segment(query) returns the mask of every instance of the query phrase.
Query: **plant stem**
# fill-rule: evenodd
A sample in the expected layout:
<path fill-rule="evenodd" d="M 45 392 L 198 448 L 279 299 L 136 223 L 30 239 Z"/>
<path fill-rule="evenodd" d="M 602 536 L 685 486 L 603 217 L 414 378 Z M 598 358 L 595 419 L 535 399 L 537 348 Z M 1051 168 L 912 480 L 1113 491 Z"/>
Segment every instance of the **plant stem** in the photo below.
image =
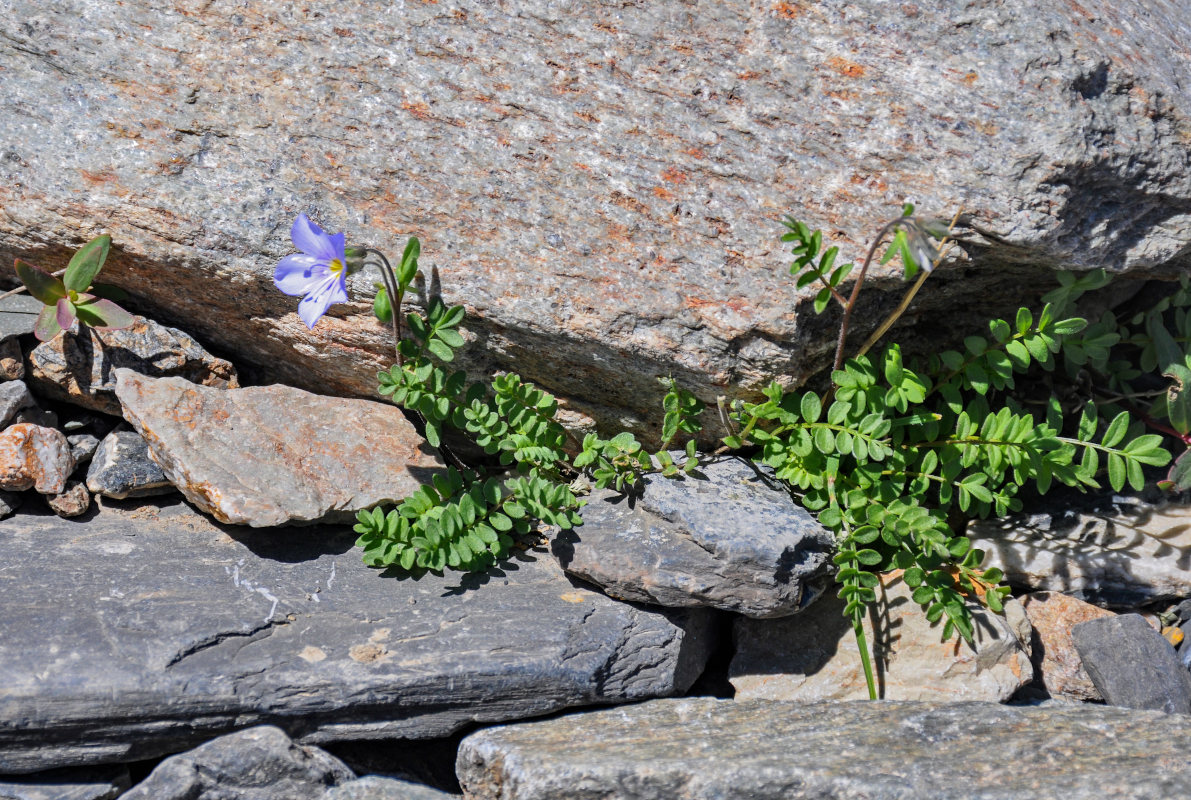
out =
<path fill-rule="evenodd" d="M 858 614 L 853 614 L 852 621 L 854 634 L 858 647 L 870 700 L 878 700 L 877 690 L 865 634 L 863 629 L 862 616 Z"/>
<path fill-rule="evenodd" d="M 869 266 L 878 246 L 884 237 L 896 226 L 904 223 L 906 217 L 899 217 L 885 224 L 876 235 L 869 249 L 856 280 L 844 310 L 835 356 L 833 369 L 838 370 L 842 368 L 844 357 L 844 350 L 851 315 L 856 305 Z"/>
<path fill-rule="evenodd" d="M 371 248 L 366 248 L 365 252 L 377 256 L 383 264 L 374 264 L 381 273 L 390 300 L 392 325 L 396 360 L 399 366 L 404 366 L 404 360 L 400 351 L 401 331 L 400 317 L 403 294 L 399 292 L 398 282 L 389 262 L 386 257 L 381 251 Z"/>

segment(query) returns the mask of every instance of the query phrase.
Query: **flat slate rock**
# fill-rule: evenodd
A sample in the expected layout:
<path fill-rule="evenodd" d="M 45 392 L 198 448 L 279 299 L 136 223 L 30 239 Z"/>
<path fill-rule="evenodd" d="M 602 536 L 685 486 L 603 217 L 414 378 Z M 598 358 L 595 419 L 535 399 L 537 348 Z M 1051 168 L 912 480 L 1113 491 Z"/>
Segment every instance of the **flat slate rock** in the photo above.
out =
<path fill-rule="evenodd" d="M 1060 592 L 1102 607 L 1127 609 L 1191 596 L 1191 505 L 1184 497 L 1167 498 L 1154 491 L 1139 497 L 1051 492 L 1044 501 L 1051 510 L 1019 514 L 995 520 L 973 520 L 966 529 L 973 546 L 988 553 L 984 566 L 1000 566 L 1009 584 L 1034 591 Z"/>
<path fill-rule="evenodd" d="M 834 536 L 793 500 L 789 492 L 764 469 L 732 457 L 700 466 L 707 479 L 687 478 L 679 481 L 656 476 L 646 477 L 641 495 L 626 496 L 607 490 L 594 492 L 582 510 L 583 526 L 558 534 L 551 547 L 567 572 L 599 586 L 615 598 L 670 607 L 711 607 L 758 618 L 789 616 L 806 607 L 831 582 Z"/>
<path fill-rule="evenodd" d="M 1081 658 L 1083 667 L 1100 695 L 1110 705 L 1162 711 L 1168 713 L 1191 714 L 1191 676 L 1171 644 L 1139 614 L 1125 614 L 1082 622 L 1072 627 L 1072 641 Z"/>
<path fill-rule="evenodd" d="M 124 416 L 146 440 L 154 459 L 172 483 L 193 505 L 224 523 L 264 527 L 291 523 L 352 521 L 359 510 L 403 500 L 445 467 L 437 452 L 426 443 L 398 407 L 390 403 L 322 396 L 284 385 L 223 390 L 199 386 L 181 378 L 150 378 L 129 370 L 118 370 L 116 393 L 124 407 Z"/>
<path fill-rule="evenodd" d="M 454 800 L 461 796 L 443 792 L 427 786 L 382 776 L 370 775 L 335 787 L 327 791 L 320 800 Z"/>
<path fill-rule="evenodd" d="M 107 765 L 98 767 L 64 768 L 22 776 L 0 775 L 0 800 L 115 800 L 130 787 L 130 775 L 125 765 Z"/>
<path fill-rule="evenodd" d="M 660 376 L 671 374 L 712 405 L 717 395 L 752 396 L 777 374 L 799 381 L 830 363 L 835 331 L 810 309 L 815 287 L 796 291 L 778 219 L 791 212 L 841 243 L 840 262 L 862 259 L 869 240 L 910 195 L 927 215 L 967 214 L 960 231 L 972 268 L 946 269 L 919 294 L 912 312 L 928 323 L 980 334 L 990 313 L 1011 313 L 1021 299 L 1034 300 L 1054 266 L 1178 272 L 1191 264 L 1191 180 L 1186 136 L 1191 127 L 1191 29 L 1185 0 L 1039 0 L 1030 3 L 860 0 L 676 2 L 585 4 L 582 13 L 556 0 L 405 2 L 342 0 L 329 5 L 7 0 L 0 22 L 0 107 L 0 264 L 22 254 L 51 270 L 65 264 L 65 251 L 104 231 L 115 241 L 103 278 L 124 286 L 175 324 L 269 371 L 270 379 L 329 394 L 367 396 L 393 355 L 388 330 L 373 319 L 367 301 L 337 307 L 312 332 L 297 318 L 297 302 L 272 288 L 272 269 L 292 248 L 288 233 L 296 212 L 307 211 L 326 229 L 397 256 L 410 233 L 422 236 L 422 265 L 440 267 L 445 300 L 468 305 L 468 327 L 488 346 L 470 349 L 476 375 L 500 367 L 575 400 L 571 408 L 614 427 L 660 419 Z M 904 290 L 894 265 L 874 266 L 871 293 L 895 303 Z M 855 315 L 856 344 L 881 314 Z M 355 284 L 369 290 L 377 277 L 361 274 Z"/>
<path fill-rule="evenodd" d="M 687 800 L 993 800 L 1151 800 L 1191 796 L 1191 772 L 1187 768 L 1187 753 L 1191 751 L 1191 719 L 1154 713 L 1103 707 L 1010 707 L 992 703 L 860 702 L 810 704 L 702 699 L 665 700 L 482 730 L 462 740 L 456 768 L 467 797 L 473 800 L 658 800 L 666 797 Z"/>
<path fill-rule="evenodd" d="M 36 319 L 44 306 L 41 302 L 25 293 L 20 293 L 0 300 L 0 342 L 18 336 L 32 333 L 35 326 Z"/>
<path fill-rule="evenodd" d="M 878 629 L 874 632 L 873 613 L 864 619 L 865 638 L 871 650 L 879 697 L 891 700 L 973 700 L 1003 702 L 1035 677 L 1030 655 L 1030 625 L 1019 602 L 1007 598 L 1004 616 L 992 613 L 975 603 L 968 603 L 975 627 L 974 646 L 957 639 L 942 641 L 940 624 L 931 625 L 897 572 L 888 574 L 878 589 Z M 729 669 L 729 681 L 736 688 L 735 698 L 809 702 L 828 700 L 855 700 L 869 697 L 853 629 L 843 615 L 843 600 L 826 596 L 798 616 L 773 620 L 737 619 L 734 630 L 735 650 Z"/>
<path fill-rule="evenodd" d="M 82 523 L 23 513 L 0 524 L 0 586 L 14 587 L 0 594 L 0 774 L 76 765 L 139 760 L 185 750 L 215 736 L 258 724 L 276 724 L 302 744 L 381 738 L 441 738 L 469 724 L 531 717 L 574 706 L 632 701 L 680 693 L 702 672 L 711 638 L 709 611 L 650 612 L 572 585 L 547 551 L 530 551 L 483 574 L 399 579 L 364 566 L 350 530 L 324 527 L 267 531 L 218 526 L 180 503 L 129 510 L 103 506 Z"/>

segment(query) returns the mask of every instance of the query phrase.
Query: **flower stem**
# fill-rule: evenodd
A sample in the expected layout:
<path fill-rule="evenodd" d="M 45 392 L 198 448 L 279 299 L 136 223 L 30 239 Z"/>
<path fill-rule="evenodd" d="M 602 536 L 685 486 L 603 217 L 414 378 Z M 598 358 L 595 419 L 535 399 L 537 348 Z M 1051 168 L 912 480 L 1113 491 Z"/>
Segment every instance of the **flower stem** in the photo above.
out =
<path fill-rule="evenodd" d="M 381 251 L 371 248 L 366 248 L 366 252 L 379 258 L 382 264 L 374 264 L 381 273 L 390 302 L 391 310 L 391 321 L 393 333 L 395 356 L 399 366 L 404 366 L 404 360 L 400 351 L 401 331 L 401 307 L 404 293 L 399 291 L 399 287 L 396 277 L 388 260 Z"/>

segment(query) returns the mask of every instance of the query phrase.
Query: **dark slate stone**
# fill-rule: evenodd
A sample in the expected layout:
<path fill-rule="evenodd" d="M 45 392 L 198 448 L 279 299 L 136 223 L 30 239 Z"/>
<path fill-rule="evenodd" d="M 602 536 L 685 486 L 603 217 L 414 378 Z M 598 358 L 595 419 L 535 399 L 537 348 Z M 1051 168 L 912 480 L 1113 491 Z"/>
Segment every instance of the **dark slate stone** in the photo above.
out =
<path fill-rule="evenodd" d="M 658 800 L 678 797 L 687 800 L 1007 800 L 1150 800 L 1191 796 L 1191 772 L 1187 768 L 1187 753 L 1191 751 L 1191 720 L 1185 717 L 1099 706 L 1011 707 L 997 704 L 866 701 L 812 704 L 696 698 L 653 702 L 482 730 L 463 739 L 456 768 L 469 800 Z"/>
<path fill-rule="evenodd" d="M 129 770 L 123 765 L 107 765 L 109 766 L 58 769 L 22 776 L 0 776 L 0 800 L 114 800 L 130 787 Z"/>
<path fill-rule="evenodd" d="M 216 738 L 189 752 L 171 757 L 159 764 L 146 779 L 124 795 L 122 800 L 308 800 L 325 798 L 327 789 L 353 780 L 356 776 L 347 766 L 333 756 L 316 747 L 304 747 L 295 743 L 280 729 L 270 726 L 261 726 Z"/>
<path fill-rule="evenodd" d="M 99 446 L 100 440 L 90 433 L 78 433 L 67 436 L 67 440 L 71 447 L 71 453 L 77 467 L 90 462 Z"/>
<path fill-rule="evenodd" d="M 595 492 L 582 510 L 584 525 L 572 531 L 563 532 L 553 541 L 553 550 L 568 573 L 600 586 L 614 598 L 672 607 L 708 606 L 758 618 L 789 616 L 809 604 L 830 580 L 833 538 L 769 473 L 742 459 L 730 458 L 701 466 L 706 479 L 646 477 L 641 496 L 623 496 L 607 490 Z"/>
<path fill-rule="evenodd" d="M 37 316 L 44 306 L 41 302 L 25 293 L 19 293 L 0 300 L 0 341 L 27 334 L 32 334 Z M 11 268 L 11 260 L 6 266 Z M 1 289 L 0 294 L 5 292 Z"/>
<path fill-rule="evenodd" d="M 180 504 L 129 509 L 102 506 L 82 524 L 43 515 L 20 514 L 0 524 L 0 584 L 22 587 L 0 594 L 0 676 L 0 772 L 26 772 L 59 766 L 139 760 L 181 751 L 221 734 L 256 724 L 276 724 L 303 744 L 378 738 L 439 739 L 468 724 L 524 718 L 575 706 L 639 700 L 683 692 L 703 670 L 710 641 L 710 611 L 651 612 L 572 585 L 548 552 L 531 550 L 483 574 L 399 579 L 364 566 L 350 529 L 318 526 L 306 529 L 262 530 L 218 526 Z"/>
<path fill-rule="evenodd" d="M 1081 622 L 1072 628 L 1072 637 L 1085 669 L 1096 688 L 1108 704 L 1129 708 L 1157 710 L 1168 713 L 1191 714 L 1191 676 L 1168 641 L 1136 613 Z"/>
<path fill-rule="evenodd" d="M 0 382 L 0 429 L 6 426 L 16 415 L 19 411 L 36 403 L 25 382 L 18 380 Z"/>
<path fill-rule="evenodd" d="M 87 488 L 93 493 L 116 499 L 122 499 L 167 494 L 178 491 L 159 465 L 150 457 L 148 445 L 144 438 L 134 430 L 114 430 L 102 440 L 95 452 L 86 476 Z"/>
<path fill-rule="evenodd" d="M 19 492 L 0 491 L 0 520 L 16 512 L 20 507 L 23 500 L 23 494 Z"/>

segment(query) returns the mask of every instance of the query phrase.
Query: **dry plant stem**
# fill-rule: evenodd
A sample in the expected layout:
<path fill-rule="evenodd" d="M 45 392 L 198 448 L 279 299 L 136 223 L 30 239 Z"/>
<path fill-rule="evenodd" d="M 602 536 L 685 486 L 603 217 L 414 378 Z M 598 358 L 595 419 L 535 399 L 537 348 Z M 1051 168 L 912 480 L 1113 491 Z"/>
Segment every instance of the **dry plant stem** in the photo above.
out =
<path fill-rule="evenodd" d="M 8 291 L 0 295 L 0 300 L 3 300 L 7 298 L 27 291 L 26 287 L 22 285 L 14 289 Z M 65 273 L 66 269 L 64 268 L 51 274 L 55 277 L 60 277 Z"/>
<path fill-rule="evenodd" d="M 391 311 L 391 321 L 393 332 L 395 355 L 398 365 L 403 367 L 404 361 L 399 346 L 401 339 L 401 328 L 400 321 L 402 297 L 397 291 L 397 282 L 389 262 L 383 253 L 368 247 L 365 252 L 377 256 L 383 264 L 378 265 L 390 301 Z"/>
<path fill-rule="evenodd" d="M 844 351 L 851 314 L 855 307 L 866 276 L 867 270 L 876 251 L 883 238 L 895 227 L 903 222 L 903 218 L 899 217 L 885 224 L 876 235 L 868 251 L 860 272 L 857 277 L 848 301 L 844 309 L 833 367 L 833 371 L 841 369 L 844 361 Z"/>

